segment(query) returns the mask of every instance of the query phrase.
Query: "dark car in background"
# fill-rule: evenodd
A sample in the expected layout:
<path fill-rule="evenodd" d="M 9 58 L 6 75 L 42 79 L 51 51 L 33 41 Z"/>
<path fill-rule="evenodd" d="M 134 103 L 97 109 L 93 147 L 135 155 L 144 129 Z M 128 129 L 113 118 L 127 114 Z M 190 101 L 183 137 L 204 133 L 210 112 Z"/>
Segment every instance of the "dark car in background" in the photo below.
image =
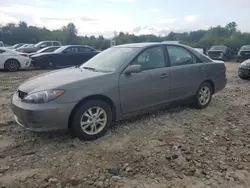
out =
<path fill-rule="evenodd" d="M 89 46 L 79 45 L 66 45 L 68 46 L 63 46 L 59 48 L 53 52 L 42 53 L 31 56 L 33 66 L 43 68 L 48 68 L 65 67 L 79 65 L 85 62 L 93 57 L 99 53 L 100 51 L 97 50 Z"/>
<path fill-rule="evenodd" d="M 244 60 L 250 59 L 250 45 L 246 45 L 242 46 L 238 52 L 237 57 L 237 61 L 239 62 L 246 61 Z"/>
<path fill-rule="evenodd" d="M 208 55 L 211 59 L 218 60 L 226 61 L 230 60 L 231 56 L 232 58 L 232 53 L 230 49 L 226 46 L 222 45 L 216 45 L 218 46 L 213 46 L 209 49 L 207 53 L 208 53 Z"/>
<path fill-rule="evenodd" d="M 30 56 L 41 53 L 49 52 L 53 52 L 59 48 L 61 47 L 59 46 L 51 46 L 49 47 L 43 48 L 37 51 L 38 52 L 30 53 L 29 56 Z"/>

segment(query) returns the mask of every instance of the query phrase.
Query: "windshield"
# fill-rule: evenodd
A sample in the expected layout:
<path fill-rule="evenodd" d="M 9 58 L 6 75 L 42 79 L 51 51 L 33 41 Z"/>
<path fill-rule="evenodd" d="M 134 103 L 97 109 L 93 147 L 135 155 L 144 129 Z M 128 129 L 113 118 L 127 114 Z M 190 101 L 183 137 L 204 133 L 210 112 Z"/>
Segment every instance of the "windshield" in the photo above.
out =
<path fill-rule="evenodd" d="M 222 50 L 222 51 L 226 50 L 226 46 L 213 46 L 209 49 L 212 50 Z"/>
<path fill-rule="evenodd" d="M 112 72 L 114 71 L 121 65 L 130 57 L 139 50 L 137 49 L 139 48 L 122 48 L 112 47 L 114 48 L 110 48 L 100 53 L 92 58 L 82 65 L 81 66 L 80 68 L 91 68 L 97 70 L 97 71 Z"/>
<path fill-rule="evenodd" d="M 60 53 L 66 49 L 67 48 L 69 47 L 67 46 L 64 46 L 60 47 L 53 52 Z"/>
<path fill-rule="evenodd" d="M 35 47 L 39 47 L 43 42 L 40 42 L 34 45 Z"/>
<path fill-rule="evenodd" d="M 46 52 L 52 52 L 56 50 L 56 49 L 60 47 L 47 47 L 42 49 L 41 49 L 37 51 L 37 53 Z"/>
<path fill-rule="evenodd" d="M 30 45 L 28 44 L 24 44 L 24 45 L 20 47 L 28 47 Z"/>
<path fill-rule="evenodd" d="M 250 45 L 244 45 L 246 46 L 242 46 L 240 50 L 250 50 Z"/>

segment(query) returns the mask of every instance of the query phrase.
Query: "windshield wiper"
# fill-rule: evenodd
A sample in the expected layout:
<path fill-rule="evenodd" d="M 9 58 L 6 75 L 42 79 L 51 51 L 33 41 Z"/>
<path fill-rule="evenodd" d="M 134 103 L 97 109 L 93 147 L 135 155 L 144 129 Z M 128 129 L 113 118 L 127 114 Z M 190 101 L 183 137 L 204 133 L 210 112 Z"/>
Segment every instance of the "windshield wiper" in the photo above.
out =
<path fill-rule="evenodd" d="M 82 67 L 85 69 L 93 71 L 98 71 L 94 68 L 90 67 Z"/>

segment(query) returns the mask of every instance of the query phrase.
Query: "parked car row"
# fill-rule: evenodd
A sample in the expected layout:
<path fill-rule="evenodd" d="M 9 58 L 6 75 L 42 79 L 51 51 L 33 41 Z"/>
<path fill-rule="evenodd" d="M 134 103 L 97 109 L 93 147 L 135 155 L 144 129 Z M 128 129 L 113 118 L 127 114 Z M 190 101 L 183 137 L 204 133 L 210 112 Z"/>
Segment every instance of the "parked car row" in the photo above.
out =
<path fill-rule="evenodd" d="M 25 53 L 33 53 L 41 49 L 52 46 L 62 46 L 61 42 L 59 41 L 42 41 L 34 45 L 24 46 L 22 46 L 18 48 L 17 47 L 17 51 Z"/>
<path fill-rule="evenodd" d="M 26 45 L 17 44 L 10 48 L 6 48 L 2 47 L 0 53 L 0 59 L 1 65 L 0 67 L 9 71 L 16 71 L 21 68 L 25 68 L 31 66 L 31 67 L 46 68 L 52 68 L 72 66 L 79 65 L 85 62 L 94 56 L 99 53 L 99 51 L 89 46 L 83 45 L 73 45 L 61 46 L 61 43 L 56 41 L 42 41 L 35 45 L 31 45 L 25 44 Z M 38 48 L 40 50 L 34 50 Z M 26 53 L 30 51 L 32 53 Z M 25 61 L 25 63 L 22 62 Z"/>
<path fill-rule="evenodd" d="M 133 116 L 165 107 L 177 102 L 189 102 L 199 109 L 206 108 L 209 104 L 213 95 L 224 88 L 227 82 L 225 65 L 223 61 L 214 61 L 196 50 L 188 46 L 177 44 L 153 43 L 139 43 L 135 44 L 129 44 L 112 47 L 102 52 L 98 53 L 93 49 L 89 47 L 75 46 L 66 46 L 59 48 L 53 53 L 45 53 L 42 55 L 36 55 L 35 61 L 39 63 L 41 59 L 59 58 L 53 62 L 70 62 L 74 57 L 77 63 L 82 59 L 77 56 L 70 56 L 80 52 L 94 54 L 96 55 L 80 66 L 76 66 L 46 73 L 35 77 L 23 83 L 14 94 L 12 100 L 12 109 L 16 122 L 27 130 L 39 132 L 48 131 L 69 131 L 73 134 L 81 139 L 88 140 L 94 140 L 104 135 L 114 122 Z"/>
<path fill-rule="evenodd" d="M 99 53 L 99 51 L 89 46 L 83 45 L 69 45 L 65 46 L 62 46 L 58 48 L 51 52 L 48 52 L 38 53 L 31 56 L 32 64 L 35 67 L 46 68 L 52 68 L 63 67 L 79 65 L 85 62 Z M 49 51 L 51 50 L 50 48 Z"/>
<path fill-rule="evenodd" d="M 224 45 L 216 45 L 218 46 L 213 46 L 208 50 L 207 54 L 211 59 L 218 60 L 228 61 L 233 58 L 236 57 L 236 59 L 238 62 L 243 62 L 245 60 L 250 59 L 250 45 L 245 45 L 241 47 L 239 51 L 238 51 L 236 56 L 234 54 L 231 49 Z"/>

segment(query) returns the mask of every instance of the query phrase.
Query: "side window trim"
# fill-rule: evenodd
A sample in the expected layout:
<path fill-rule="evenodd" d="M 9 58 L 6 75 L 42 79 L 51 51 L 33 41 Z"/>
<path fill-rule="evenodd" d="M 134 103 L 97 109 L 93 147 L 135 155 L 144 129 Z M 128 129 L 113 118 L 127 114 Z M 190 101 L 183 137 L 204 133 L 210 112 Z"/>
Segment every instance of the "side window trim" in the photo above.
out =
<path fill-rule="evenodd" d="M 128 66 L 132 65 L 133 62 L 143 53 L 147 50 L 154 48 L 160 47 L 162 49 L 164 57 L 164 63 L 165 65 L 166 66 L 157 68 L 144 70 L 140 71 L 143 72 L 153 70 L 164 68 L 168 67 L 167 66 L 167 64 L 165 54 L 164 46 L 162 45 L 156 45 L 154 46 L 146 47 L 146 48 L 139 52 L 136 56 L 128 65 Z"/>
<path fill-rule="evenodd" d="M 165 46 L 176 46 L 182 48 L 188 52 L 190 54 L 191 54 L 192 57 L 194 58 L 194 57 L 201 62 L 196 63 L 198 62 L 196 61 L 197 62 L 193 64 L 203 64 L 204 62 L 194 53 L 198 53 L 196 51 L 192 52 L 193 51 L 189 49 L 182 46 L 172 45 L 170 44 Z"/>
<path fill-rule="evenodd" d="M 173 45 L 169 44 L 167 46 L 166 44 L 166 49 L 168 56 L 170 64 L 170 67 L 174 67 L 176 66 L 172 66 L 172 61 L 171 61 L 168 49 L 168 47 L 172 46 L 170 47 L 176 47 L 182 49 L 188 53 L 192 58 L 193 63 L 192 64 L 180 65 L 178 66 L 185 66 L 195 64 L 200 64 L 196 62 L 194 58 L 196 58 L 196 60 L 198 60 L 202 63 L 204 62 L 202 61 L 192 52 L 188 49 L 182 46 L 177 45 Z"/>

